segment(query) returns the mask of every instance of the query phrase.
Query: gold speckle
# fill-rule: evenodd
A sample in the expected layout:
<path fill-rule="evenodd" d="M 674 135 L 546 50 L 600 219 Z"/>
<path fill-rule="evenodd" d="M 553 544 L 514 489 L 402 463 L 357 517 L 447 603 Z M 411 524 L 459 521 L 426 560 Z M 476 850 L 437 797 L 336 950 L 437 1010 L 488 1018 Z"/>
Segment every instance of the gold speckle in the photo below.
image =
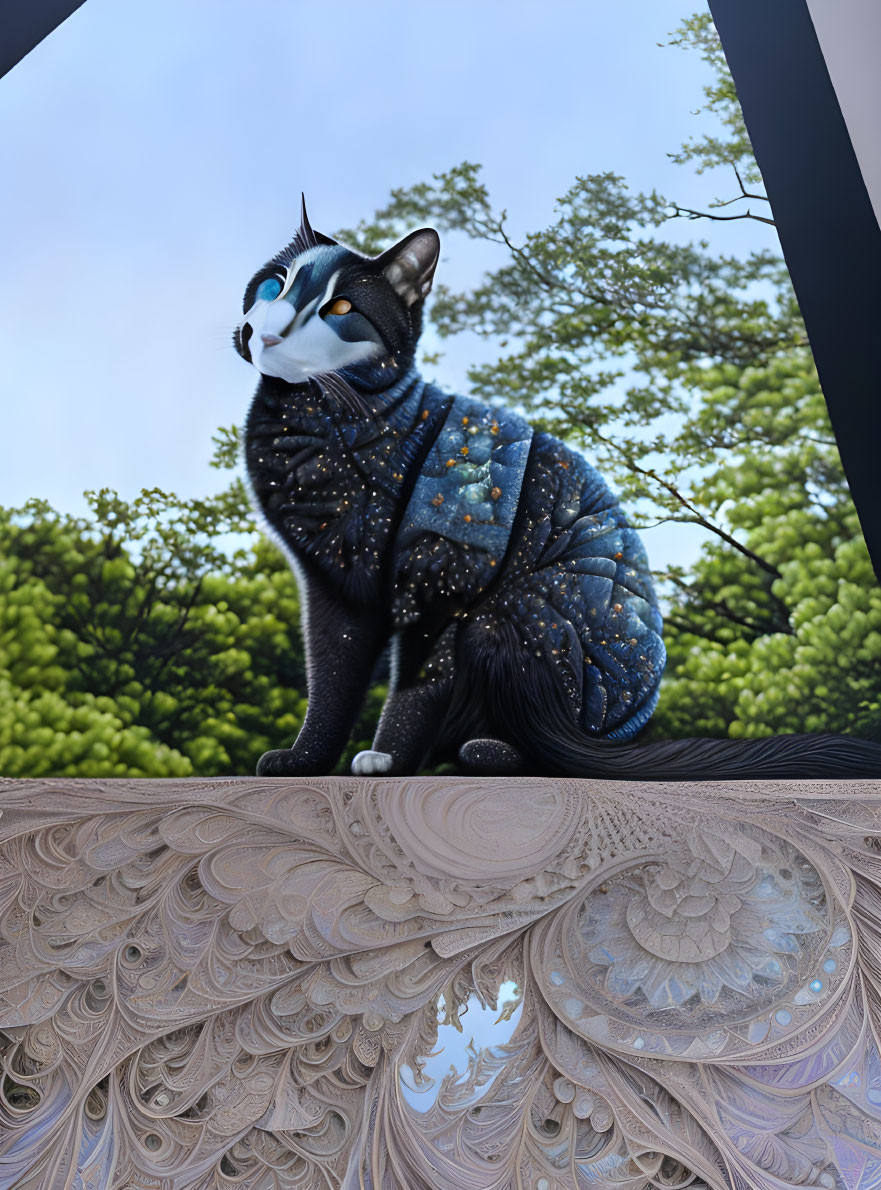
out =
<path fill-rule="evenodd" d="M 490 490 L 490 495 L 493 500 L 497 500 L 501 497 L 502 493 L 501 488 L 495 486 Z"/>
<path fill-rule="evenodd" d="M 497 435 L 499 432 L 499 426 L 497 422 L 493 421 L 490 428 L 490 432 L 494 435 Z"/>
<path fill-rule="evenodd" d="M 462 446 L 460 449 L 460 453 L 464 455 L 468 455 L 469 453 L 469 448 L 466 446 Z"/>
<path fill-rule="evenodd" d="M 423 421 L 427 420 L 429 415 L 429 411 L 426 409 L 422 411 L 421 420 Z"/>
<path fill-rule="evenodd" d="M 448 468 L 456 465 L 456 460 L 451 458 L 446 461 L 446 467 Z"/>
<path fill-rule="evenodd" d="M 463 519 L 467 522 L 470 523 L 472 520 L 472 516 L 469 514 L 465 514 Z"/>
<path fill-rule="evenodd" d="M 438 507 L 444 503 L 444 497 L 442 494 L 438 493 L 432 500 L 431 502 L 433 506 Z"/>
<path fill-rule="evenodd" d="M 621 560 L 623 557 L 623 553 L 619 551 L 619 552 L 615 553 L 614 555 L 614 559 L 617 560 Z"/>
<path fill-rule="evenodd" d="M 462 424 L 463 426 L 467 426 L 469 422 L 469 418 L 467 416 L 463 416 L 462 420 Z"/>
<path fill-rule="evenodd" d="M 620 603 L 616 603 L 612 606 L 614 611 L 619 612 L 623 610 L 623 605 Z"/>

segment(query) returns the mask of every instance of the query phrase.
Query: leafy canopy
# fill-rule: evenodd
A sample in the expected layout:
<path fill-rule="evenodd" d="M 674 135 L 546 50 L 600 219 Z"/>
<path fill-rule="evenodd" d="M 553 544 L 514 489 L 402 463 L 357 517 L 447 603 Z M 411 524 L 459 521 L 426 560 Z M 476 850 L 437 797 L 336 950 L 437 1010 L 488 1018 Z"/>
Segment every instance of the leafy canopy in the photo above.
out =
<path fill-rule="evenodd" d="M 262 538 L 231 553 L 224 547 L 228 535 L 254 529 L 240 481 L 214 499 L 183 501 L 154 488 L 129 504 L 107 489 L 87 495 L 91 515 L 80 518 L 59 514 L 42 501 L 31 501 L 21 510 L 0 510 L 0 773 L 7 776 L 182 776 L 252 773 L 259 753 L 295 737 L 306 710 L 304 657 L 299 635 L 299 603 L 294 578 L 279 552 Z M 357 735 L 363 747 L 370 727 L 360 724 Z M 375 695 L 367 715 L 378 713 Z"/>
<path fill-rule="evenodd" d="M 424 221 L 448 232 L 499 245 L 507 258 L 467 292 L 439 286 L 429 315 L 441 339 L 471 330 L 494 345 L 499 357 L 468 372 L 473 392 L 527 409 L 536 424 L 579 446 L 613 483 L 642 526 L 668 521 L 697 524 L 708 538 L 694 567 L 661 566 L 656 573 L 666 597 L 670 664 L 650 735 L 760 735 L 783 731 L 864 730 L 878 722 L 881 683 L 881 601 L 846 483 L 795 298 L 779 251 L 721 254 L 705 240 L 682 241 L 683 220 L 770 220 L 736 94 L 709 13 L 685 19 L 669 44 L 699 52 L 712 70 L 704 108 L 719 120 L 720 132 L 689 141 L 673 158 L 700 171 L 721 168 L 734 194 L 698 212 L 655 193 L 634 193 L 616 173 L 584 175 L 558 201 L 555 222 L 518 240 L 510 233 L 507 212 L 494 207 L 477 165 L 466 161 L 425 183 L 395 190 L 374 218 L 341 235 L 369 252 L 379 251 L 406 229 Z"/>

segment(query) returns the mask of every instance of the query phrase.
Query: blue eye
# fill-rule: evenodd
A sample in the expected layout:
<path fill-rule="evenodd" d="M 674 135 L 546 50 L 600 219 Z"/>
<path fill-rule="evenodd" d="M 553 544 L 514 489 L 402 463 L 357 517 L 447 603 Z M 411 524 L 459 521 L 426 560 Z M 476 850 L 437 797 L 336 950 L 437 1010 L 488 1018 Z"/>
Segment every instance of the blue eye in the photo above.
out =
<path fill-rule="evenodd" d="M 280 294 L 282 287 L 281 281 L 276 277 L 270 277 L 261 282 L 256 291 L 256 298 L 268 301 L 272 301 Z"/>

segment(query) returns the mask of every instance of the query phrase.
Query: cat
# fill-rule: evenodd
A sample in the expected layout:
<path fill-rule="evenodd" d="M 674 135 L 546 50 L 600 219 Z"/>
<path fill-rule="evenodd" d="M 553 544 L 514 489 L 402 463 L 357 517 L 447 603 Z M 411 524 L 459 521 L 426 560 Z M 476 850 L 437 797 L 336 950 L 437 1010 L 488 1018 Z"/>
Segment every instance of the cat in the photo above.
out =
<path fill-rule="evenodd" d="M 375 258 L 366 256 L 311 228 L 303 200 L 299 229 L 290 243 L 255 274 L 245 290 L 242 321 L 233 333 L 236 350 L 262 374 L 245 424 L 244 457 L 250 496 L 266 530 L 286 553 L 300 585 L 308 687 L 308 711 L 294 746 L 267 752 L 258 760 L 258 776 L 326 775 L 338 764 L 382 651 L 391 640 L 391 681 L 372 747 L 354 757 L 354 774 L 410 774 L 428 763 L 454 758 L 468 772 L 562 774 L 629 779 L 769 778 L 881 774 L 881 744 L 836 735 L 794 735 L 744 741 L 697 739 L 635 744 L 657 703 L 665 659 L 661 618 L 643 547 L 604 481 L 582 456 L 514 413 L 423 381 L 414 363 L 425 301 L 437 266 L 441 241 L 433 228 L 418 229 Z"/>

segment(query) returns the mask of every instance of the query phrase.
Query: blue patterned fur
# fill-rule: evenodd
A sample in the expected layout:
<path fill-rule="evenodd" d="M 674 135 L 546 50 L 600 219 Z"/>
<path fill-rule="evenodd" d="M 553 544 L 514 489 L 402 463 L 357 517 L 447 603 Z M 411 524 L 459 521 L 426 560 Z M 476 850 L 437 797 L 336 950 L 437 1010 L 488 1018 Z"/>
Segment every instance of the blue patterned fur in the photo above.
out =
<path fill-rule="evenodd" d="M 262 374 L 245 426 L 245 462 L 254 505 L 297 572 L 302 599 L 310 706 L 295 745 L 263 754 L 257 768 L 261 775 L 308 775 L 332 771 L 342 753 L 381 654 L 391 642 L 391 683 L 372 749 L 355 760 L 355 772 L 400 774 L 449 758 L 474 772 L 568 773 L 628 779 L 881 774 L 881 747 L 839 736 L 792 736 L 750 741 L 680 740 L 643 745 L 636 741 L 657 704 L 665 659 L 661 619 L 644 549 L 605 482 L 583 457 L 512 411 L 423 382 L 414 365 L 424 303 L 437 261 L 440 241 L 431 229 L 418 230 L 377 258 L 365 257 L 313 231 L 304 213 L 296 237 L 249 282 L 235 346 Z"/>

